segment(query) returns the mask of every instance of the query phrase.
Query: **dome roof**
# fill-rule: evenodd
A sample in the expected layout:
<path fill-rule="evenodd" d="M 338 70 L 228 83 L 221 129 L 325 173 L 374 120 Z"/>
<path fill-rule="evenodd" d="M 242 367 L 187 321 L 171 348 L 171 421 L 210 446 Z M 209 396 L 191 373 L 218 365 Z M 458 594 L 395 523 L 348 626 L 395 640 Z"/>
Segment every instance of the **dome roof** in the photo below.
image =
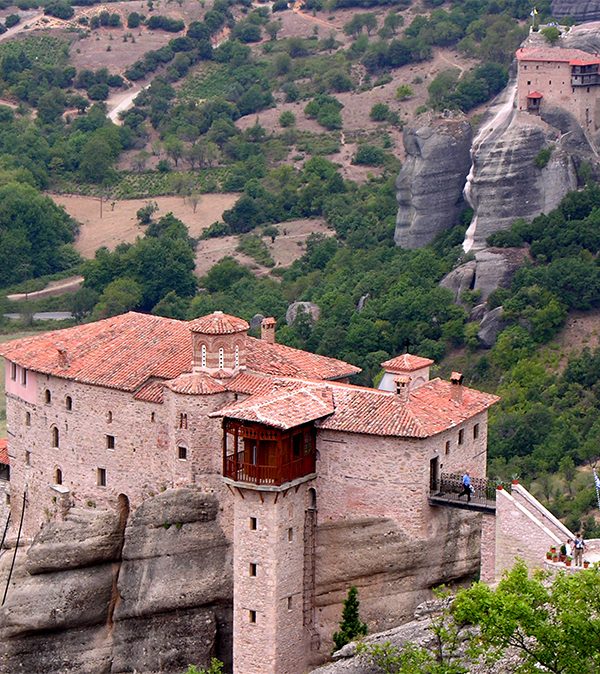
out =
<path fill-rule="evenodd" d="M 249 324 L 244 320 L 237 317 L 225 314 L 221 311 L 216 311 L 211 314 L 198 318 L 188 322 L 190 330 L 195 333 L 215 335 L 224 334 L 232 334 L 249 330 Z"/>

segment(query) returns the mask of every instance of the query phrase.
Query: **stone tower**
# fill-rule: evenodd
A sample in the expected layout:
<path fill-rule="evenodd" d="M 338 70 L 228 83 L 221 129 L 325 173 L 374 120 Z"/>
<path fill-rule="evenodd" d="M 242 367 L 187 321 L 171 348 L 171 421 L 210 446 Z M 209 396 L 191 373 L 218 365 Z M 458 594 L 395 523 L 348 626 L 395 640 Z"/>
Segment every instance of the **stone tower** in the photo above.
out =
<path fill-rule="evenodd" d="M 312 642 L 316 635 L 313 626 L 315 566 L 314 543 L 316 519 L 315 463 L 316 459 L 315 428 L 309 423 L 289 428 L 281 428 L 244 419 L 224 417 L 224 479 L 234 495 L 234 555 L 233 566 L 234 588 L 234 625 L 233 674 L 303 674 L 308 667 Z M 231 406 L 231 414 L 235 414 L 235 406 Z"/>

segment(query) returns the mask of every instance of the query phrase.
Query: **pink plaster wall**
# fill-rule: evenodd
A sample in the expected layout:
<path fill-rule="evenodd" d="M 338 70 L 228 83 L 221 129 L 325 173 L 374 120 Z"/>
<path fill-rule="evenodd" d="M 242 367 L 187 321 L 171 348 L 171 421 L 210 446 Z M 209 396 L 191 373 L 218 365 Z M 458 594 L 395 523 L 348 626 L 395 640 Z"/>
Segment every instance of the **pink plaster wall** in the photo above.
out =
<path fill-rule="evenodd" d="M 5 361 L 5 390 L 7 395 L 11 395 L 19 398 L 27 402 L 34 403 L 37 397 L 37 373 L 26 369 L 26 384 L 23 386 L 22 379 L 24 368 L 17 366 L 14 380 L 13 377 L 13 364 L 9 361 Z"/>

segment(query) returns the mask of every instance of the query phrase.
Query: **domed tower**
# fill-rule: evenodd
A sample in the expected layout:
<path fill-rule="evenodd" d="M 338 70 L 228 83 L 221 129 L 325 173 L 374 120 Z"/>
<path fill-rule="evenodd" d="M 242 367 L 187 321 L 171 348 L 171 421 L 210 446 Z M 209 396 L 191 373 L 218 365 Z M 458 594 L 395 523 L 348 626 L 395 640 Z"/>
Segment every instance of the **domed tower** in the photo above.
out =
<path fill-rule="evenodd" d="M 193 350 L 192 371 L 222 376 L 232 376 L 241 370 L 245 369 L 246 359 L 246 338 L 249 325 L 244 319 L 225 314 L 221 311 L 216 311 L 211 314 L 193 320 L 188 323 L 192 334 L 192 344 Z"/>

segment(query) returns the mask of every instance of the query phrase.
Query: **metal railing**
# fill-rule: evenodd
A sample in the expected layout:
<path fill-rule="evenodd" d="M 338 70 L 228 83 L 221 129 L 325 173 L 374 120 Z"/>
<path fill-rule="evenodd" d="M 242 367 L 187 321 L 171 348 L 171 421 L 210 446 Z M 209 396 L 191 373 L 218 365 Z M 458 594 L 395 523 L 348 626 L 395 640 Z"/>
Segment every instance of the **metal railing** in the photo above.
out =
<path fill-rule="evenodd" d="M 463 490 L 463 477 L 461 474 L 441 473 L 437 480 L 432 480 L 431 489 L 431 496 L 442 497 L 454 500 L 467 500 L 467 496 L 458 497 Z M 496 492 L 499 484 L 508 491 L 510 491 L 510 484 L 499 483 L 497 480 L 492 480 L 488 478 L 474 477 L 470 477 L 473 490 L 471 497 L 471 501 L 483 503 L 495 502 L 496 498 Z"/>

